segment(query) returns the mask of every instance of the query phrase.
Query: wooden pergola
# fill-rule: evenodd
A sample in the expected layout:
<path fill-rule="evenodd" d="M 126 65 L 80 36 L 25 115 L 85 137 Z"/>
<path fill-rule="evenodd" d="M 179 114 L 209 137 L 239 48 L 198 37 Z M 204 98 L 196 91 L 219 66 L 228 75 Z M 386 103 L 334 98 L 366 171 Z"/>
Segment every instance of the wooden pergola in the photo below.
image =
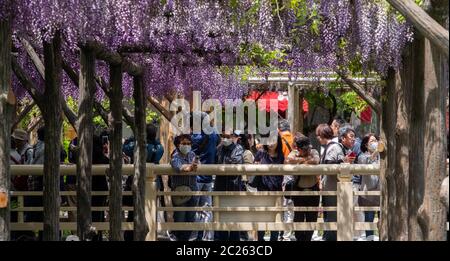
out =
<path fill-rule="evenodd" d="M 109 50 L 99 42 L 89 42 L 80 46 L 80 72 L 74 71 L 64 60 L 61 54 L 61 37 L 57 32 L 52 41 L 43 43 L 44 51 L 43 62 L 26 39 L 21 39 L 27 52 L 45 82 L 45 93 L 39 93 L 33 82 L 11 54 L 11 25 L 9 21 L 1 20 L 0 26 L 0 100 L 0 193 L 0 208 L 0 241 L 9 239 L 9 221 L 10 215 L 8 202 L 10 186 L 9 165 L 9 150 L 11 125 L 9 119 L 13 102 L 11 88 L 11 77 L 13 72 L 38 106 L 42 112 L 48 134 L 45 138 L 46 148 L 44 168 L 44 240 L 59 240 L 59 159 L 60 145 L 54 141 L 59 139 L 62 122 L 62 112 L 76 129 L 79 140 L 79 159 L 77 164 L 78 232 L 80 239 L 84 240 L 89 232 L 92 221 L 91 212 L 91 186 L 90 182 L 92 167 L 93 108 L 97 110 L 108 123 L 111 133 L 110 170 L 108 174 L 111 180 L 110 201 L 110 240 L 121 240 L 121 176 L 122 162 L 121 157 L 122 119 L 132 127 L 137 141 L 137 150 L 135 154 L 135 170 L 133 188 L 135 216 L 134 220 L 135 240 L 145 240 L 148 232 L 144 210 L 146 160 L 145 139 L 145 108 L 148 101 L 168 119 L 172 116 L 157 99 L 145 96 L 142 79 L 142 68 L 119 52 Z M 404 169 L 398 164 L 405 161 L 405 152 L 410 144 L 413 149 L 423 147 L 428 153 L 422 151 L 410 156 L 413 163 L 412 168 L 421 169 L 424 176 L 409 177 L 409 184 L 415 188 L 429 190 L 441 181 L 445 168 L 439 161 L 445 162 L 443 148 L 445 144 L 443 128 L 438 128 L 436 133 L 422 133 L 424 128 L 442 120 L 441 112 L 445 109 L 443 92 L 438 77 L 440 72 L 428 71 L 422 74 L 421 83 L 433 83 L 424 90 L 417 84 L 414 90 L 423 94 L 429 100 L 420 102 L 423 106 L 413 111 L 422 125 L 413 125 L 411 135 L 406 128 L 409 118 L 403 114 L 410 106 L 402 100 L 398 93 L 406 90 L 399 81 L 400 76 L 392 71 L 387 80 L 387 88 L 384 88 L 385 100 L 381 103 L 369 95 L 365 94 L 358 82 L 339 72 L 340 77 L 378 112 L 383 114 L 382 129 L 382 137 L 387 143 L 387 152 L 382 154 L 381 176 L 382 184 L 388 184 L 382 188 L 382 209 L 386 210 L 381 216 L 381 240 L 405 240 L 405 217 L 410 217 L 417 231 L 431 231 L 421 237 L 414 234 L 407 238 L 440 239 L 439 227 L 443 218 L 435 213 L 432 196 L 425 195 L 420 198 L 424 203 L 420 204 L 413 201 L 417 195 L 410 191 L 411 202 L 402 194 L 408 180 Z M 448 59 L 449 38 L 447 30 L 411 0 L 388 0 L 388 2 L 413 23 L 418 32 L 429 40 L 421 40 L 424 60 L 417 61 L 427 68 L 434 68 L 433 64 L 442 61 L 437 59 Z M 61 75 L 64 70 L 80 89 L 79 108 L 78 115 L 72 112 L 63 101 L 60 90 Z M 125 110 L 122 103 L 122 73 L 126 73 L 133 77 L 135 108 L 134 116 Z M 107 114 L 93 99 L 97 85 L 104 90 L 111 102 L 111 114 Z M 109 87 L 95 72 L 95 60 L 103 60 L 109 65 L 110 71 Z M 294 100 L 290 106 L 299 108 L 300 97 L 293 85 L 289 85 L 289 91 Z M 424 156 L 440 160 L 424 164 Z M 301 112 L 290 116 L 290 121 L 295 123 Z M 398 215 L 388 215 L 390 209 L 394 210 L 399 207 Z M 426 136 L 426 142 L 413 138 Z M 427 178 L 427 184 L 420 183 L 421 178 Z M 395 201 L 388 201 L 388 197 L 395 197 Z M 396 190 L 400 195 L 392 195 Z M 140 46 L 136 46 L 135 50 L 140 50 Z"/>

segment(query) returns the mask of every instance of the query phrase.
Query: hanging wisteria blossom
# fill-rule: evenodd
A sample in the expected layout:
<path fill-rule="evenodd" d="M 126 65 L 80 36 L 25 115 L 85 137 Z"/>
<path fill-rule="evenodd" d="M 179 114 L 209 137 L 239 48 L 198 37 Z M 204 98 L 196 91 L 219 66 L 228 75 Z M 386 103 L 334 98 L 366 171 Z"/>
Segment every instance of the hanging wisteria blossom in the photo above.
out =
<path fill-rule="evenodd" d="M 78 48 L 88 41 L 97 41 L 113 51 L 117 51 L 144 68 L 144 84 L 149 95 L 160 96 L 172 93 L 188 95 L 194 90 L 200 90 L 205 97 L 222 99 L 239 97 L 246 92 L 246 84 L 236 72 L 240 70 L 228 70 L 227 75 L 219 68 L 246 65 L 254 66 L 264 74 L 274 70 L 287 70 L 293 78 L 303 74 L 332 71 L 356 59 L 362 64 L 365 71 L 375 71 L 383 75 L 389 67 L 398 68 L 401 64 L 402 50 L 411 38 L 411 28 L 407 23 L 398 20 L 396 15 L 385 1 L 349 0 L 311 0 L 297 1 L 245 0 L 240 1 L 196 0 L 1 0 L 0 5 L 0 17 L 12 19 L 15 46 L 18 50 L 18 61 L 42 89 L 42 81 L 20 44 L 20 38 L 27 38 L 41 55 L 43 41 L 49 41 L 57 30 L 63 35 L 63 56 L 66 63 L 77 71 L 79 67 Z M 64 75 L 63 82 L 64 94 L 77 97 L 77 89 Z M 127 75 L 123 81 L 124 95 L 129 98 L 132 93 L 132 81 Z M 97 66 L 97 75 L 105 79 L 109 78 L 108 66 Z M 268 59 L 266 54 L 274 51 L 282 56 Z M 23 95 L 15 80 L 15 94 Z M 97 94 L 98 100 L 104 96 L 100 90 Z"/>

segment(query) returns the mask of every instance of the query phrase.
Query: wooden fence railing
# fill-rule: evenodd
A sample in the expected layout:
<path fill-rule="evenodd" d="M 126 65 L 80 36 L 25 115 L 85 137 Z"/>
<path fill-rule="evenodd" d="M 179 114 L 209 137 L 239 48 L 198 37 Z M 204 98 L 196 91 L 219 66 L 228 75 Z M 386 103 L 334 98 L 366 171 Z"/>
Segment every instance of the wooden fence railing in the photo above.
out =
<path fill-rule="evenodd" d="M 149 228 L 149 232 L 146 239 L 154 242 L 157 238 L 157 230 L 213 230 L 217 231 L 288 230 L 336 230 L 339 241 L 353 240 L 354 230 L 377 230 L 377 223 L 354 222 L 354 211 L 379 211 L 380 207 L 355 207 L 354 200 L 354 195 L 363 195 L 380 196 L 380 191 L 361 192 L 353 192 L 351 180 L 352 175 L 379 175 L 379 167 L 375 165 L 351 165 L 347 164 L 335 165 L 200 165 L 195 173 L 184 173 L 183 175 L 300 175 L 336 175 L 338 179 L 336 191 L 282 191 L 272 192 L 262 191 L 256 192 L 240 191 L 236 192 L 224 191 L 202 192 L 181 192 L 167 191 L 161 192 L 157 190 L 156 179 L 157 175 L 180 175 L 173 171 L 170 165 L 161 165 L 147 164 L 145 215 Z M 11 230 L 43 230 L 43 223 L 33 222 L 24 222 L 24 211 L 43 211 L 43 207 L 24 207 L 24 196 L 41 196 L 41 191 L 12 191 L 11 196 L 17 197 L 18 205 L 10 211 L 19 213 L 17 222 L 11 223 Z M 209 223 L 157 222 L 157 211 L 213 211 L 213 221 Z M 196 196 L 207 195 L 214 197 L 212 207 L 157 207 L 157 199 L 161 196 L 184 196 L 186 195 Z M 283 199 L 285 195 L 298 196 L 337 195 L 337 207 L 283 207 Z M 294 211 L 337 211 L 337 222 L 304 222 L 282 223 L 282 213 L 289 210 Z M 43 165 L 11 165 L 11 172 L 13 176 L 24 175 L 42 175 Z M 76 175 L 76 165 L 61 165 L 61 175 Z M 66 218 L 61 218 L 60 226 L 62 230 L 77 230 L 76 222 L 66 222 Z M 93 175 L 105 175 L 109 165 L 94 165 L 92 171 Z M 109 222 L 94 222 L 93 226 L 100 230 L 109 230 Z M 123 165 L 123 175 L 131 175 L 134 170 L 132 165 Z M 133 230 L 133 222 L 122 222 L 122 230 Z M 76 211 L 76 206 L 61 206 L 61 212 Z M 108 211 L 107 205 L 100 207 L 92 207 L 92 211 Z M 91 195 L 109 195 L 109 191 L 93 191 Z M 61 191 L 61 196 L 76 195 L 76 191 Z M 124 206 L 122 210 L 132 210 L 134 207 Z M 123 196 L 131 195 L 131 191 L 124 191 Z"/>

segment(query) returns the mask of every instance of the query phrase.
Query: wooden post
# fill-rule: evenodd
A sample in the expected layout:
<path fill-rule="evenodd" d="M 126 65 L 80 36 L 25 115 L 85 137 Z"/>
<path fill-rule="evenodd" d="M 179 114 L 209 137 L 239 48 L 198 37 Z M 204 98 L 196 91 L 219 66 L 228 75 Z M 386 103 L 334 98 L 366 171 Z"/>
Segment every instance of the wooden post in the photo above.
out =
<path fill-rule="evenodd" d="M 342 168 L 338 177 L 339 181 L 337 185 L 337 241 L 352 241 L 354 233 L 354 217 L 353 212 L 354 208 L 353 197 L 353 191 L 350 172 L 347 168 Z"/>
<path fill-rule="evenodd" d="M 25 212 L 21 211 L 19 212 L 18 213 L 18 223 L 23 223 L 24 221 L 24 213 Z M 24 196 L 19 196 L 17 197 L 18 199 L 18 207 L 24 207 Z"/>
<path fill-rule="evenodd" d="M 284 212 L 276 212 L 275 221 L 275 222 L 279 223 L 283 222 L 283 216 Z M 283 207 L 283 197 L 277 197 L 275 203 L 275 207 Z"/>
<path fill-rule="evenodd" d="M 134 155 L 134 175 L 132 188 L 134 201 L 134 241 L 145 241 L 148 231 L 148 227 L 145 221 L 145 192 L 146 158 L 147 153 L 146 148 L 146 123 L 145 119 L 146 105 L 146 100 L 142 76 L 136 76 L 133 78 L 134 82 L 134 92 L 133 94 L 135 102 L 135 124 L 134 135 L 136 139 L 136 149 Z"/>
<path fill-rule="evenodd" d="M 111 133 L 110 167 L 109 171 L 110 183 L 109 203 L 110 225 L 110 241 L 120 241 L 124 239 L 121 232 L 122 216 L 122 136 L 122 101 L 123 97 L 122 88 L 122 72 L 121 65 L 116 66 L 114 65 L 110 65 L 110 79 L 111 91 L 110 101 L 111 115 L 109 125 Z"/>
<path fill-rule="evenodd" d="M 90 50 L 85 48 L 81 48 L 80 57 L 80 77 L 79 82 L 80 90 L 79 99 L 78 126 L 78 150 L 79 154 L 77 162 L 77 233 L 81 241 L 85 240 L 90 230 L 92 223 L 91 205 L 92 161 L 93 137 L 94 132 L 93 123 L 93 107 L 95 91 L 95 83 L 94 79 L 95 71 L 95 60 L 94 53 Z"/>
<path fill-rule="evenodd" d="M 216 195 L 217 196 L 213 196 L 213 207 L 220 207 L 220 196 Z M 214 212 L 213 213 L 213 219 L 214 223 L 216 223 L 220 222 L 220 212 L 218 211 Z"/>
<path fill-rule="evenodd" d="M 300 97 L 298 88 L 295 86 L 290 82 L 288 84 L 288 120 L 290 124 L 292 134 L 298 131 L 301 131 L 299 127 L 300 127 L 299 123 L 300 113 Z"/>
<path fill-rule="evenodd" d="M 45 88 L 43 100 L 44 107 L 43 114 L 45 125 L 44 172 L 43 183 L 44 187 L 43 196 L 44 211 L 43 216 L 44 230 L 43 239 L 47 241 L 58 241 L 60 238 L 59 215 L 60 205 L 60 195 L 59 191 L 60 185 L 60 154 L 61 146 L 62 115 L 61 86 L 62 81 L 61 48 L 61 37 L 58 30 L 50 43 L 44 41 L 44 52 L 45 78 Z"/>
<path fill-rule="evenodd" d="M 10 133 L 8 111 L 7 106 L 8 108 L 7 98 L 11 83 L 11 31 L 10 22 L 6 20 L 0 20 L 0 98 L 0 177 L 0 198 L 2 193 L 5 198 L 6 207 L 0 207 L 0 241 L 8 241 L 10 237 L 10 215 L 9 202 L 10 175 L 9 166 L 10 144 Z"/>
<path fill-rule="evenodd" d="M 147 168 L 147 172 L 145 184 L 145 218 L 148 225 L 149 232 L 146 237 L 146 241 L 157 241 L 157 198 L 158 198 L 157 194 L 158 190 L 157 188 L 156 177 L 153 170 L 154 170 L 153 165 L 155 164 L 150 164 L 149 168 Z"/>

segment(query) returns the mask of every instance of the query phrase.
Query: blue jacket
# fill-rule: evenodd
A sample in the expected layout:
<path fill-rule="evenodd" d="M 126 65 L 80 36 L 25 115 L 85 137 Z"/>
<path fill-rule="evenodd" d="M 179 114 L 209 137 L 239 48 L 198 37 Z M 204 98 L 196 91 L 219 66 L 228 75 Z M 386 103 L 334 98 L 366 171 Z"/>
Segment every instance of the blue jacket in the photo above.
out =
<path fill-rule="evenodd" d="M 219 137 L 215 132 L 209 135 L 203 134 L 194 134 L 191 136 L 192 142 L 192 150 L 196 155 L 200 157 L 200 164 L 216 164 L 215 159 L 217 152 L 217 146 L 219 142 Z M 202 176 L 198 175 L 197 178 L 197 182 L 202 183 L 208 183 L 212 182 L 212 176 Z"/>

